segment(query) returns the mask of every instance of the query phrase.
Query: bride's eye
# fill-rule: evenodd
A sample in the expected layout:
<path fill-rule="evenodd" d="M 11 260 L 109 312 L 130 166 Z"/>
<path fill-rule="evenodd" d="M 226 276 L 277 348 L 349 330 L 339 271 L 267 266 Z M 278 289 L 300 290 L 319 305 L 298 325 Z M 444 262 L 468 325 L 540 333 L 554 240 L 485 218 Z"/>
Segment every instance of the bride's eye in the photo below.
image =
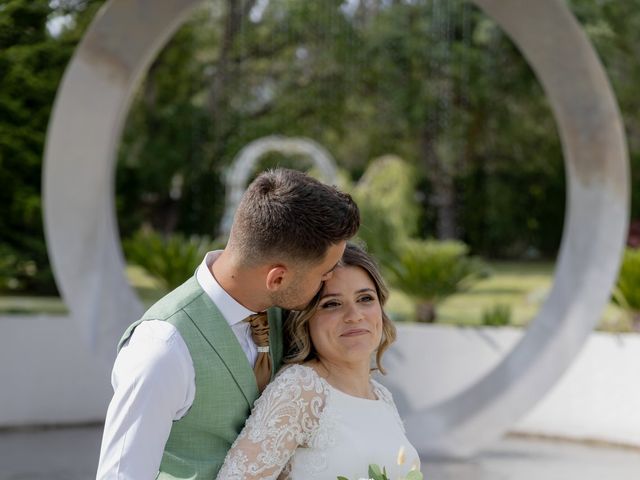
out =
<path fill-rule="evenodd" d="M 320 305 L 320 308 L 324 309 L 333 308 L 339 306 L 339 302 L 335 300 L 330 300 Z"/>
<path fill-rule="evenodd" d="M 366 294 L 368 295 L 363 295 L 359 300 L 360 302 L 367 303 L 371 302 L 375 300 L 375 297 L 372 295 Z"/>

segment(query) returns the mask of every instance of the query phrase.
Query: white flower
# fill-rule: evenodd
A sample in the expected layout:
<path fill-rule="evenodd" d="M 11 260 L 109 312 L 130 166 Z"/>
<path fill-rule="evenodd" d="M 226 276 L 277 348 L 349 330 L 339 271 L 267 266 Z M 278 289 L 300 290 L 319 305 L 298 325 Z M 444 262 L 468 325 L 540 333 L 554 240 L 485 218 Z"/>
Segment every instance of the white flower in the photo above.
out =
<path fill-rule="evenodd" d="M 405 450 L 404 446 L 401 446 L 398 453 L 397 458 L 397 465 L 403 465 L 405 461 Z"/>

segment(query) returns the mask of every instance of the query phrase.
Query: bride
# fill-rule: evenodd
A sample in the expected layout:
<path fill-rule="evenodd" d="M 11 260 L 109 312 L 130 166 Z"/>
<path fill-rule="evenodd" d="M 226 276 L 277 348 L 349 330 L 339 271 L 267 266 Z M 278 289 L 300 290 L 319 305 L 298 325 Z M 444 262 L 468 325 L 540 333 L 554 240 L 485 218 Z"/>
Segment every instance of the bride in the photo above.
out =
<path fill-rule="evenodd" d="M 395 327 L 382 309 L 388 294 L 379 271 L 372 259 L 359 247 L 349 244 L 332 276 L 306 310 L 294 314 L 287 322 L 290 350 L 287 363 L 257 401 L 246 425 L 229 451 L 217 478 L 223 480 L 268 479 L 336 479 L 339 475 L 352 480 L 367 478 L 368 464 L 377 464 L 386 469 L 389 479 L 404 476 L 412 469 L 419 469 L 419 457 L 405 435 L 403 426 L 389 391 L 370 377 L 372 359 L 375 358 L 376 369 L 384 373 L 381 364 L 382 355 L 395 338 Z"/>

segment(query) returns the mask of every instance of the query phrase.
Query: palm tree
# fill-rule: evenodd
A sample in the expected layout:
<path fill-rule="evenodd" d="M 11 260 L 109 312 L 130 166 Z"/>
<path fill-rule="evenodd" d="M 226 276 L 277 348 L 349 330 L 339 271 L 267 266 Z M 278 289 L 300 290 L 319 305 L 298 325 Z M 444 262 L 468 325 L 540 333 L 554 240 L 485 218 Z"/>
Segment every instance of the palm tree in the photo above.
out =
<path fill-rule="evenodd" d="M 468 248 L 464 243 L 457 241 L 443 241 L 410 239 L 403 242 L 397 247 L 397 259 L 390 269 L 390 281 L 394 287 L 401 290 L 416 302 L 416 319 L 420 322 L 433 322 L 437 316 L 436 305 L 446 297 L 460 291 L 466 290 L 486 272 L 484 266 L 479 259 L 468 256 Z"/>
<path fill-rule="evenodd" d="M 630 315 L 634 330 L 640 331 L 640 249 L 627 248 L 624 254 L 620 270 L 616 287 L 613 294 L 613 300 Z"/>

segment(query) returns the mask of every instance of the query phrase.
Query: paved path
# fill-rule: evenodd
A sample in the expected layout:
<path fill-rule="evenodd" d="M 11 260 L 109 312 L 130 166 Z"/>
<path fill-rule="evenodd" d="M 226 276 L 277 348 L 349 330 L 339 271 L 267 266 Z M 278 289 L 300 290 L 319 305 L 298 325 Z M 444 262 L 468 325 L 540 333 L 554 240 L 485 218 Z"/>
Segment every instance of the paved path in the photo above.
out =
<path fill-rule="evenodd" d="M 424 462 L 423 471 L 426 480 L 636 480 L 640 479 L 640 452 L 608 447 L 595 447 L 582 444 L 507 437 L 484 451 L 477 458 L 464 462 Z"/>
<path fill-rule="evenodd" d="M 424 461 L 425 480 L 626 480 L 638 480 L 640 476 L 640 452 L 611 448 L 593 447 L 577 444 L 507 437 L 486 450 L 475 459 L 464 462 L 440 462 Z M 0 480 L 88 480 L 94 477 L 99 448 L 101 427 L 91 427 L 28 432 L 0 432 Z"/>

